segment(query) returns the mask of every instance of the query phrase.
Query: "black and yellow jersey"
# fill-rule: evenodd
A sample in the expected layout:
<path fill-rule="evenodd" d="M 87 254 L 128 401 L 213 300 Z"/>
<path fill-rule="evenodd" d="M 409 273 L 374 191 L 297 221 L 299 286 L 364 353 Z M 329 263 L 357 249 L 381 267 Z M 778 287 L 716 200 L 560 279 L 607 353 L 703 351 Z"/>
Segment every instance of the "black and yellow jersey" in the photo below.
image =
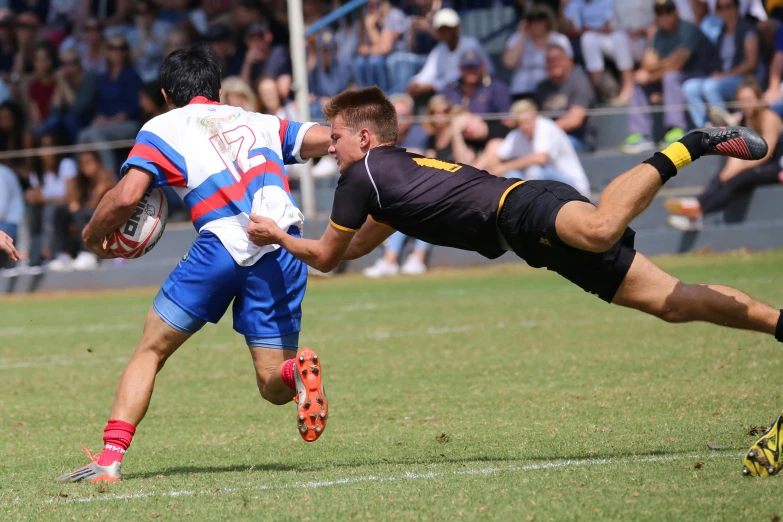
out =
<path fill-rule="evenodd" d="M 468 165 L 445 162 L 424 157 L 394 146 L 380 146 L 370 150 L 365 157 L 348 168 L 341 176 L 335 193 L 331 222 L 336 229 L 347 231 L 358 231 L 368 217 L 412 237 L 437 245 L 475 251 L 490 259 L 503 255 L 505 249 L 501 246 L 496 222 L 499 208 L 509 191 L 521 181 L 496 177 Z"/>

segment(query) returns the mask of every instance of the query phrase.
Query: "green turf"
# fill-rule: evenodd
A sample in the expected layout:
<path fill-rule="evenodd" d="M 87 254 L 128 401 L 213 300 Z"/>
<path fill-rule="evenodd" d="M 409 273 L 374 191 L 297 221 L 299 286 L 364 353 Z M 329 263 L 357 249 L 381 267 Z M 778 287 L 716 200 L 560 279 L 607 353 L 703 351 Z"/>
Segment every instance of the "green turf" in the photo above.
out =
<path fill-rule="evenodd" d="M 770 520 L 783 513 L 779 502 L 782 480 L 742 478 L 740 454 L 753 442 L 747 428 L 769 423 L 783 404 L 777 378 L 781 369 L 780 347 L 771 338 L 704 325 L 672 326 L 631 311 L 606 305 L 556 276 L 515 266 L 498 267 L 378 282 L 352 277 L 312 283 L 306 299 L 303 342 L 321 353 L 331 408 L 327 432 L 316 444 L 305 444 L 297 434 L 293 406 L 277 407 L 265 403 L 258 394 L 249 355 L 228 321 L 208 327 L 171 359 L 160 376 L 151 408 L 125 461 L 126 482 L 114 485 L 54 484 L 56 475 L 86 463 L 78 442 L 98 452 L 116 381 L 138 338 L 152 292 L 0 300 L 0 519 L 125 520 L 151 519 L 230 520 L 425 520 L 484 519 L 529 520 Z M 783 251 L 751 255 L 695 256 L 659 261 L 684 280 L 735 285 L 777 306 L 783 305 Z M 723 445 L 724 451 L 709 451 L 707 442 Z"/>

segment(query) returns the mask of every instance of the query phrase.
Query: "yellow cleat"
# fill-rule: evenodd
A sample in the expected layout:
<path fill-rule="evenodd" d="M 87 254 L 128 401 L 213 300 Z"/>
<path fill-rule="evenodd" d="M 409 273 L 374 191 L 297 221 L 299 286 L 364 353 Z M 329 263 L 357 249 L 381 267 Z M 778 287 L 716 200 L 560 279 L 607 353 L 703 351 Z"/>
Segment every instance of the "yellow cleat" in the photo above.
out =
<path fill-rule="evenodd" d="M 782 413 L 765 432 L 751 447 L 743 462 L 743 474 L 746 476 L 771 476 L 777 474 L 781 469 L 781 426 L 783 426 L 783 413 Z"/>

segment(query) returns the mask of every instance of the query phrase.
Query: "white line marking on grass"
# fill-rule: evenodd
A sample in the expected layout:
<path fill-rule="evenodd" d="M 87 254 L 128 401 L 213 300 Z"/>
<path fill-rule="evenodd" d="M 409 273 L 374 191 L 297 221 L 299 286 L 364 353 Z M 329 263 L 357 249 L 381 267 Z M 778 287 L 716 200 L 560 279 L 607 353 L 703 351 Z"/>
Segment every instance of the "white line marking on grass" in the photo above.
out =
<path fill-rule="evenodd" d="M 745 453 L 711 453 L 713 454 L 656 456 L 637 458 L 611 459 L 612 458 L 555 461 L 524 465 L 513 465 L 498 467 L 471 468 L 457 471 L 436 472 L 432 471 L 424 473 L 405 472 L 401 475 L 382 477 L 373 475 L 357 477 L 351 477 L 320 481 L 299 482 L 281 485 L 263 485 L 239 488 L 235 487 L 211 489 L 152 492 L 143 492 L 124 494 L 116 494 L 78 498 L 50 498 L 43 502 L 50 504 L 69 503 L 85 503 L 97 501 L 135 500 L 153 497 L 167 498 L 185 496 L 208 496 L 229 493 L 297 489 L 301 488 L 314 489 L 369 482 L 382 483 L 389 482 L 480 475 L 491 475 L 500 473 L 537 471 L 542 470 L 622 464 L 629 465 L 692 460 L 702 460 L 724 458 L 737 458 Z M 0 507 L 7 507 L 11 504 L 0 504 Z"/>

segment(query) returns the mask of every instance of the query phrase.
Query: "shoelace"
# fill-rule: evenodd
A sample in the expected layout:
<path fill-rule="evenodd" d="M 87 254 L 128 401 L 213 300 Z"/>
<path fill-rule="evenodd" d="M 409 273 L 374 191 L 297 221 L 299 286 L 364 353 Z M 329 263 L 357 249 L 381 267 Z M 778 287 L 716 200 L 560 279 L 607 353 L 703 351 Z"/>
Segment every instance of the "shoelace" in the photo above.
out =
<path fill-rule="evenodd" d="M 101 454 L 97 453 L 93 455 L 83 444 L 79 443 L 79 444 L 84 451 L 93 463 L 96 463 L 99 459 Z"/>

